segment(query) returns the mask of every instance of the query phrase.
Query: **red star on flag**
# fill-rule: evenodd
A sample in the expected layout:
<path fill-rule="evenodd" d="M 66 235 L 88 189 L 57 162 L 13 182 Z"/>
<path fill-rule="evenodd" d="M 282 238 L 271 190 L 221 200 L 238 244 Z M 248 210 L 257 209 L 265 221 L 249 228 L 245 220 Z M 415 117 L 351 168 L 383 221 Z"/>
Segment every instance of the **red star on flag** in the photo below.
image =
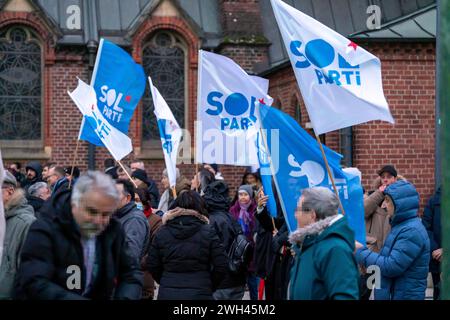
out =
<path fill-rule="evenodd" d="M 352 41 L 350 41 L 350 44 L 349 42 L 348 47 L 352 47 L 354 50 L 355 52 L 357 48 L 357 44 L 356 44 Z"/>
<path fill-rule="evenodd" d="M 262 104 L 265 104 L 264 99 L 263 97 L 262 99 L 257 100 Z"/>
<path fill-rule="evenodd" d="M 129 95 L 125 97 L 126 102 L 130 102 L 132 97 Z"/>

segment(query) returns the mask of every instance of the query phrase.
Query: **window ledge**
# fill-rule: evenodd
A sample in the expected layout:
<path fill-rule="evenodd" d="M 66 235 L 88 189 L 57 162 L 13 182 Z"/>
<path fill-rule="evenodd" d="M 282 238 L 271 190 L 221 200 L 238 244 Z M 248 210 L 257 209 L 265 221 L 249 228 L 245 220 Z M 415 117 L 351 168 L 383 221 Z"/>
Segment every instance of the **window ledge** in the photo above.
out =
<path fill-rule="evenodd" d="M 3 160 L 50 160 L 51 156 L 52 147 L 38 148 L 30 148 L 24 147 L 20 148 L 6 147 L 1 147 L 2 156 Z"/>

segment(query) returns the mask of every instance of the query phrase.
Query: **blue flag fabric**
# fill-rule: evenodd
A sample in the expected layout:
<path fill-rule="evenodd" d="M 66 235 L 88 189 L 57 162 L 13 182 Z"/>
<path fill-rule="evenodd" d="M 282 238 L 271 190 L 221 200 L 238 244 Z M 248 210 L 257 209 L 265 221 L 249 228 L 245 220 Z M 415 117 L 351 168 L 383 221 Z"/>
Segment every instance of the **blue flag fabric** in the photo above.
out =
<path fill-rule="evenodd" d="M 278 189 L 278 194 L 282 205 L 285 209 L 286 213 L 285 219 L 291 232 L 296 230 L 297 224 L 294 213 L 302 190 L 309 187 L 320 186 L 328 187 L 333 190 L 332 183 L 325 166 L 321 151 L 316 140 L 309 135 L 293 118 L 275 108 L 260 104 L 261 125 L 264 130 L 273 168 Z M 355 233 L 356 240 L 365 245 L 365 231 L 363 197 L 361 182 L 359 176 L 350 174 L 343 171 L 340 166 L 341 155 L 328 148 L 323 146 L 349 224 Z"/>
<path fill-rule="evenodd" d="M 277 207 L 275 198 L 273 195 L 272 182 L 272 178 L 269 159 L 269 156 L 266 150 L 265 144 L 262 140 L 261 133 L 258 132 L 256 142 L 257 146 L 258 158 L 260 166 L 259 166 L 261 181 L 263 185 L 265 195 L 269 195 L 268 201 L 266 205 L 269 213 L 271 217 L 277 217 Z"/>
<path fill-rule="evenodd" d="M 118 46 L 107 40 L 101 39 L 91 83 L 96 92 L 98 108 L 109 123 L 123 133 L 128 134 L 129 125 L 135 109 L 144 92 L 146 84 L 146 79 L 144 71 L 141 65 L 137 64 L 128 53 Z M 98 146 L 104 146 L 89 124 L 84 121 L 80 130 L 80 139 L 90 142 Z"/>

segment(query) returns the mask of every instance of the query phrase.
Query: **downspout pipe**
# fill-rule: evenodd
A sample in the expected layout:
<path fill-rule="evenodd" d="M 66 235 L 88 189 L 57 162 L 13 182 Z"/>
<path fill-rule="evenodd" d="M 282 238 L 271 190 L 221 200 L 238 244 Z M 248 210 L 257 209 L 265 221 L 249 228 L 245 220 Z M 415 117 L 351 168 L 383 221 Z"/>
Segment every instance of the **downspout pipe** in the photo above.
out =
<path fill-rule="evenodd" d="M 84 0 L 83 2 L 85 21 L 85 38 L 87 41 L 87 46 L 89 62 L 88 68 L 89 70 L 89 78 L 92 78 L 92 75 L 95 64 L 96 52 L 97 54 L 99 40 L 98 38 L 97 15 L 97 11 L 96 2 L 88 0 Z M 95 145 L 89 143 L 88 148 L 88 166 L 89 170 L 95 170 L 96 166 L 95 164 L 96 160 L 95 155 Z"/>
<path fill-rule="evenodd" d="M 343 156 L 342 163 L 345 167 L 352 167 L 353 165 L 353 132 L 352 127 L 348 127 L 340 130 L 340 152 Z"/>

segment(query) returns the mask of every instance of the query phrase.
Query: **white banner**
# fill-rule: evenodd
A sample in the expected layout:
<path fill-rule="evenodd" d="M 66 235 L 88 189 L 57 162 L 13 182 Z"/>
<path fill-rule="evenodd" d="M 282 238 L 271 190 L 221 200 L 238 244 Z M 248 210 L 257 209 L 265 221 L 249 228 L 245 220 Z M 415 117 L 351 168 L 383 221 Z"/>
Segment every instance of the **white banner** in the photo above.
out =
<path fill-rule="evenodd" d="M 98 108 L 97 103 L 97 99 L 95 89 L 78 78 L 78 87 L 72 92 L 67 92 L 83 115 L 85 120 L 92 128 L 114 158 L 118 161 L 128 155 L 132 150 L 132 146 L 131 139 L 126 135 L 113 126 L 108 123 Z"/>
<path fill-rule="evenodd" d="M 320 134 L 373 120 L 383 120 L 394 124 L 394 122 L 384 95 L 382 85 L 380 60 L 376 57 L 338 33 L 280 0 L 271 0 L 272 7 L 287 51 L 310 118 L 316 134 Z"/>
<path fill-rule="evenodd" d="M 255 109 L 255 102 L 262 100 L 270 106 L 273 100 L 267 95 L 269 83 L 266 79 L 248 75 L 243 69 L 232 60 L 224 56 L 200 50 L 199 55 L 198 99 L 197 108 L 196 153 L 196 163 L 212 163 L 247 166 L 258 164 L 257 153 L 255 145 L 256 135 L 259 129 L 259 123 Z"/>
<path fill-rule="evenodd" d="M 156 87 L 154 86 L 150 77 L 148 77 L 151 92 L 155 109 L 154 112 L 156 116 L 161 139 L 162 146 L 169 182 L 171 187 L 176 186 L 176 162 L 178 153 L 178 149 L 180 144 L 182 133 L 181 129 L 168 105 Z"/>

